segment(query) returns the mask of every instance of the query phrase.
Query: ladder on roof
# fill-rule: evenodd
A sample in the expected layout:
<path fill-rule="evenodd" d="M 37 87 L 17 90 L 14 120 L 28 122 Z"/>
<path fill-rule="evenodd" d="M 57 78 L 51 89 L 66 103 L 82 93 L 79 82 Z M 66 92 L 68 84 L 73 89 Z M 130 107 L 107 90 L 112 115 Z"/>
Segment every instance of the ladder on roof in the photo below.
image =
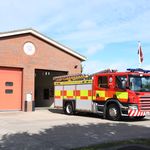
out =
<path fill-rule="evenodd" d="M 77 74 L 73 75 L 67 75 L 54 77 L 53 80 L 56 82 L 67 81 L 71 81 L 80 80 L 91 79 L 91 76 L 90 75 L 82 74 Z"/>
<path fill-rule="evenodd" d="M 107 69 L 100 71 L 90 75 L 85 74 L 81 74 L 69 75 L 58 76 L 53 78 L 53 79 L 55 82 L 68 81 L 84 80 L 91 80 L 92 76 L 95 75 L 103 73 L 108 73 L 117 72 L 117 70 Z"/>

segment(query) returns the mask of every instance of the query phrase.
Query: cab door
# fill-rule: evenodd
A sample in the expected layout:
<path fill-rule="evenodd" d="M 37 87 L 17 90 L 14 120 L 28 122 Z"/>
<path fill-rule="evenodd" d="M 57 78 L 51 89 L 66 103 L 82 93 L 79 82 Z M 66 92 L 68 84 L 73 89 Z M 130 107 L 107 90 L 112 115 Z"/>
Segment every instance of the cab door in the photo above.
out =
<path fill-rule="evenodd" d="M 99 75 L 94 78 L 95 82 L 94 83 L 94 88 L 95 100 L 104 102 L 109 99 L 114 97 L 115 91 L 115 76 L 111 74 L 105 74 L 103 75 Z"/>
<path fill-rule="evenodd" d="M 93 93 L 94 97 L 93 100 L 100 101 L 105 101 L 106 97 L 106 93 L 109 89 L 108 80 L 108 76 L 106 75 L 98 75 L 94 77 L 94 85 L 93 89 L 94 95 Z"/>

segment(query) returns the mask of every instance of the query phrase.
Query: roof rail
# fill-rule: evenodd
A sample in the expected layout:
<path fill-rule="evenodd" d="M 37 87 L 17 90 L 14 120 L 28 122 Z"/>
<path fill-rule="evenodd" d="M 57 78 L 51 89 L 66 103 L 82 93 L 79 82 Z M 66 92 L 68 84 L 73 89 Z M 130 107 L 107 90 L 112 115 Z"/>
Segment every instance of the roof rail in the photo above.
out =
<path fill-rule="evenodd" d="M 133 68 L 128 68 L 127 71 L 134 72 L 138 72 L 149 73 L 150 71 L 150 70 L 145 70 L 141 68 L 131 69 Z"/>

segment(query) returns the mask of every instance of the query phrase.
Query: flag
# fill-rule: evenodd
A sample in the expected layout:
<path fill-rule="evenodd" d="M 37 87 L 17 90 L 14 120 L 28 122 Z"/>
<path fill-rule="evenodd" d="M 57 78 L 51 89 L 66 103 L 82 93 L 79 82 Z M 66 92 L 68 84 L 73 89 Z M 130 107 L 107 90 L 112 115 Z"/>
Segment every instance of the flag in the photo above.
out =
<path fill-rule="evenodd" d="M 139 61 L 140 65 L 142 63 L 144 58 L 143 55 L 142 48 L 141 47 L 141 43 L 139 41 L 138 50 Z"/>

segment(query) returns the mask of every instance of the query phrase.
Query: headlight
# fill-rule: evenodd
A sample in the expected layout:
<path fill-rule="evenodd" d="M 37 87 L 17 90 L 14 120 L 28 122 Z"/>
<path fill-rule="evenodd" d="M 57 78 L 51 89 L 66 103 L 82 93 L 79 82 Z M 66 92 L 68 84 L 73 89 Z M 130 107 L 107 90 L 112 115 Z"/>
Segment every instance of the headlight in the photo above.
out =
<path fill-rule="evenodd" d="M 129 109 L 136 110 L 138 110 L 138 106 L 136 105 L 129 105 Z"/>

